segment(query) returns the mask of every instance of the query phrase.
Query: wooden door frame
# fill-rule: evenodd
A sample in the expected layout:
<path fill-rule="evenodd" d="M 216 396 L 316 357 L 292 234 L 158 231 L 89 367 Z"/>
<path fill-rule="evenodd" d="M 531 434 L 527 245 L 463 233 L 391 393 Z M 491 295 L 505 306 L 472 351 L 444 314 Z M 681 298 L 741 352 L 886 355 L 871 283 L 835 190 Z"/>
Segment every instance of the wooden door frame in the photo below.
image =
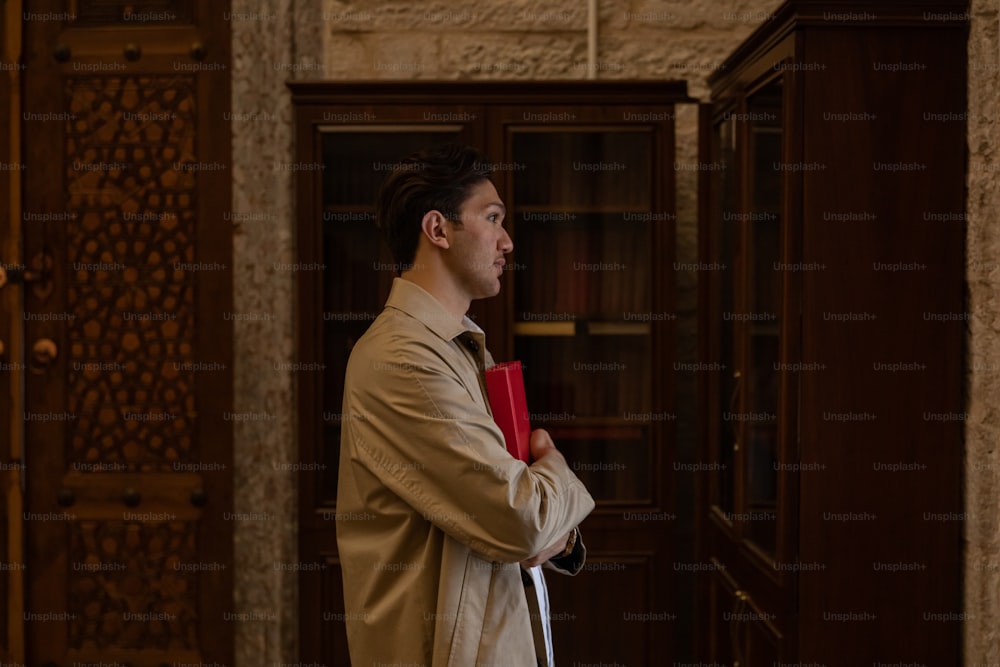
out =
<path fill-rule="evenodd" d="M 5 626 L 0 629 L 0 656 L 11 663 L 23 665 L 25 658 L 23 617 L 24 607 L 24 536 L 21 516 L 23 508 L 23 422 L 21 418 L 23 396 L 19 389 L 22 383 L 23 329 L 16 318 L 21 311 L 21 294 L 19 288 L 0 289 L 0 404 L 7 407 L 0 420 L 0 428 L 7 443 L 5 451 L 0 451 L 0 510 L 4 515 L 0 520 L 0 546 L 7 569 L 0 574 L 4 579 L 5 604 L 2 618 Z M 0 107 L 0 161 L 7 166 L 0 177 L 0 204 L 0 261 L 5 265 L 22 263 L 20 243 L 21 197 L 21 72 L 22 0 L 8 0 L 0 13 L 0 30 L 3 51 L 0 60 L 5 66 L 0 75 L 0 100 L 7 100 Z"/>

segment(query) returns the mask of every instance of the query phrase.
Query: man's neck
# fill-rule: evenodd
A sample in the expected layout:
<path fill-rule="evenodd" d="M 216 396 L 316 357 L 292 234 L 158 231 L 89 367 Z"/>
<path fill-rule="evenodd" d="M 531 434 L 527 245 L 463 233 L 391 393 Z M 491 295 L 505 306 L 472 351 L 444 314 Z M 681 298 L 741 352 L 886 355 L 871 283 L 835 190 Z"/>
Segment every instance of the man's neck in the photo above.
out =
<path fill-rule="evenodd" d="M 400 277 L 419 286 L 430 294 L 441 303 L 444 308 L 455 317 L 456 321 L 462 322 L 470 307 L 470 300 L 457 292 L 449 281 L 436 278 L 431 272 L 410 270 L 401 273 Z"/>

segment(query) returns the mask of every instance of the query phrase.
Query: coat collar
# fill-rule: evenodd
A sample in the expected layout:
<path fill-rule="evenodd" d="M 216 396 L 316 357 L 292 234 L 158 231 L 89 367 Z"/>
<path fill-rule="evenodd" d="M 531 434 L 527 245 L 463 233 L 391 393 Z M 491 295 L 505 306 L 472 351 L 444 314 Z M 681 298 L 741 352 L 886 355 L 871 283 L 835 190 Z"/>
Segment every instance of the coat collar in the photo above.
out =
<path fill-rule="evenodd" d="M 473 332 L 482 336 L 483 332 L 467 315 L 460 322 L 431 294 L 416 284 L 400 277 L 395 277 L 385 306 L 402 311 L 422 323 L 430 330 L 445 341 L 449 341 L 467 332 Z"/>

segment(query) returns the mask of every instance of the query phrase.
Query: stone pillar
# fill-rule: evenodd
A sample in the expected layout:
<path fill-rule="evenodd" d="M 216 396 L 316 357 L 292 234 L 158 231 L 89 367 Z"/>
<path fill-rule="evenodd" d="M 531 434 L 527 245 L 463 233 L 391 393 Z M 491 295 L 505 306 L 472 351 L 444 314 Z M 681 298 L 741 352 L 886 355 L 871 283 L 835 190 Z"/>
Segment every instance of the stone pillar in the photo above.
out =
<path fill-rule="evenodd" d="M 289 565 L 298 562 L 296 475 L 291 465 L 299 460 L 295 435 L 296 405 L 294 373 L 287 368 L 294 359 L 294 272 L 288 268 L 293 261 L 294 196 L 292 187 L 293 135 L 290 98 L 284 83 L 299 71 L 294 44 L 298 27 L 293 0 L 260 3 L 249 0 L 232 0 L 233 69 L 232 90 L 233 199 L 231 221 L 234 237 L 234 414 L 255 416 L 234 423 L 234 562 L 235 650 L 237 667 L 265 667 L 297 661 L 298 617 L 297 574 Z"/>
<path fill-rule="evenodd" d="M 998 36 L 998 9 L 996 0 L 972 0 L 968 79 L 968 186 L 967 277 L 970 320 L 967 351 L 966 491 L 965 554 L 965 626 L 964 656 L 966 664 L 1000 664 L 1000 315 L 1000 228 L 997 217 L 1000 206 L 998 113 L 1000 109 L 1000 40 Z"/>

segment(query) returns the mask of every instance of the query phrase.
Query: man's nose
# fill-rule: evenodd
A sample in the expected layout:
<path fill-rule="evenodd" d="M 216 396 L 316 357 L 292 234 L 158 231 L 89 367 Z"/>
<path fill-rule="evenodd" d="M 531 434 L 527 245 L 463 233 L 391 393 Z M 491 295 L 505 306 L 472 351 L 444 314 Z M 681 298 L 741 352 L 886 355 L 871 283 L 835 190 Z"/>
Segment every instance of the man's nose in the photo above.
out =
<path fill-rule="evenodd" d="M 506 229 L 502 228 L 503 235 L 500 240 L 499 247 L 504 254 L 511 252 L 513 248 L 513 242 Z"/>

